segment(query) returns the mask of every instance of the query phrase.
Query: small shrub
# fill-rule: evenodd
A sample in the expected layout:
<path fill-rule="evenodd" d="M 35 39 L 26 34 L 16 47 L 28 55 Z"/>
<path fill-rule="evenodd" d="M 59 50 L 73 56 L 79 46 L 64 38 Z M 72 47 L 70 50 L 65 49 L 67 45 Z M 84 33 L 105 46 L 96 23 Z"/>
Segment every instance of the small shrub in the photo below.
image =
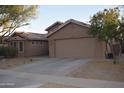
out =
<path fill-rule="evenodd" d="M 0 47 L 0 56 L 11 57 L 15 57 L 17 53 L 16 49 L 12 47 Z"/>
<path fill-rule="evenodd" d="M 2 46 L 0 46 L 0 56 L 4 56 L 5 54 L 5 48 Z"/>

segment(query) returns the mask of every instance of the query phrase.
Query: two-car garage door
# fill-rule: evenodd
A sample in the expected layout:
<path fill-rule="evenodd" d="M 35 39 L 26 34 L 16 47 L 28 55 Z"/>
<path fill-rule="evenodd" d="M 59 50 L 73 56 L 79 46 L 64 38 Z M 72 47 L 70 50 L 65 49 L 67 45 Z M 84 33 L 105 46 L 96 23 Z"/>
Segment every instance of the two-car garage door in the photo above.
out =
<path fill-rule="evenodd" d="M 55 40 L 55 56 L 58 57 L 67 57 L 82 58 L 93 58 L 99 56 L 100 56 L 99 49 L 101 47 L 98 47 L 99 43 L 98 45 L 98 40 L 97 40 L 94 38 L 79 38 L 75 39 L 65 39 Z"/>

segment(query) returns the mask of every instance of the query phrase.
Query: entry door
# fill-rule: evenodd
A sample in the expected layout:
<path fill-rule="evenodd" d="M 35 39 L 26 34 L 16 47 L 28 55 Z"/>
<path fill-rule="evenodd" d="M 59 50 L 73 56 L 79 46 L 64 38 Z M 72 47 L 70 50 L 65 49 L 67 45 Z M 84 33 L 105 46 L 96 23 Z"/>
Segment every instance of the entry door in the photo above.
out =
<path fill-rule="evenodd" d="M 23 41 L 19 41 L 18 44 L 18 53 L 23 53 L 24 51 L 24 42 Z"/>
<path fill-rule="evenodd" d="M 24 56 L 24 41 L 14 41 L 11 45 L 16 49 L 18 57 L 19 56 Z"/>
<path fill-rule="evenodd" d="M 18 51 L 18 42 L 15 41 L 10 44 Z"/>
<path fill-rule="evenodd" d="M 17 51 L 19 53 L 25 52 L 24 51 L 24 41 L 14 41 L 12 45 Z"/>

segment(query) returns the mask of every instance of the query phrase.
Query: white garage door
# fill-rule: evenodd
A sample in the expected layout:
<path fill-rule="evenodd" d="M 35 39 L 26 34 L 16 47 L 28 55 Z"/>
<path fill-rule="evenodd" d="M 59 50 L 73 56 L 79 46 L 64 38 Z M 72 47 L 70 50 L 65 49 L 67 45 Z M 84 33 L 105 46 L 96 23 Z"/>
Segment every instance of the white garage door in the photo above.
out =
<path fill-rule="evenodd" d="M 97 45 L 98 41 L 96 39 L 92 38 L 81 38 L 79 39 L 70 39 L 56 40 L 55 43 L 55 56 L 58 57 L 68 57 L 83 58 L 92 58 L 96 57 L 96 53 L 98 54 L 100 53 L 98 53 L 99 51 L 99 49 L 97 47 Z M 97 53 L 97 49 L 98 51 Z"/>

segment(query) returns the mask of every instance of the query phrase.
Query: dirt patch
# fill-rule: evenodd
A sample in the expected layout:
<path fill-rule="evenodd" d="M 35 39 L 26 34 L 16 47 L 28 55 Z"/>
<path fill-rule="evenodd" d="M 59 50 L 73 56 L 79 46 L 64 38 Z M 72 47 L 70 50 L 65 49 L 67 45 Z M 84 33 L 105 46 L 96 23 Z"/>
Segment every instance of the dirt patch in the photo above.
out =
<path fill-rule="evenodd" d="M 49 83 L 45 84 L 39 87 L 40 88 L 78 88 L 70 85 L 67 85 L 55 83 Z"/>
<path fill-rule="evenodd" d="M 25 64 L 32 63 L 32 61 L 33 63 L 32 58 L 10 58 L 8 59 L 4 59 L 0 60 L 0 69 L 7 69 L 17 66 Z"/>
<path fill-rule="evenodd" d="M 80 67 L 72 71 L 68 74 L 66 75 L 68 76 L 80 78 L 95 79 L 104 80 L 115 81 L 119 81 L 124 82 L 124 62 L 121 62 L 117 64 L 114 64 L 110 61 L 101 61 L 96 62 L 90 62 L 86 64 L 81 65 Z"/>

